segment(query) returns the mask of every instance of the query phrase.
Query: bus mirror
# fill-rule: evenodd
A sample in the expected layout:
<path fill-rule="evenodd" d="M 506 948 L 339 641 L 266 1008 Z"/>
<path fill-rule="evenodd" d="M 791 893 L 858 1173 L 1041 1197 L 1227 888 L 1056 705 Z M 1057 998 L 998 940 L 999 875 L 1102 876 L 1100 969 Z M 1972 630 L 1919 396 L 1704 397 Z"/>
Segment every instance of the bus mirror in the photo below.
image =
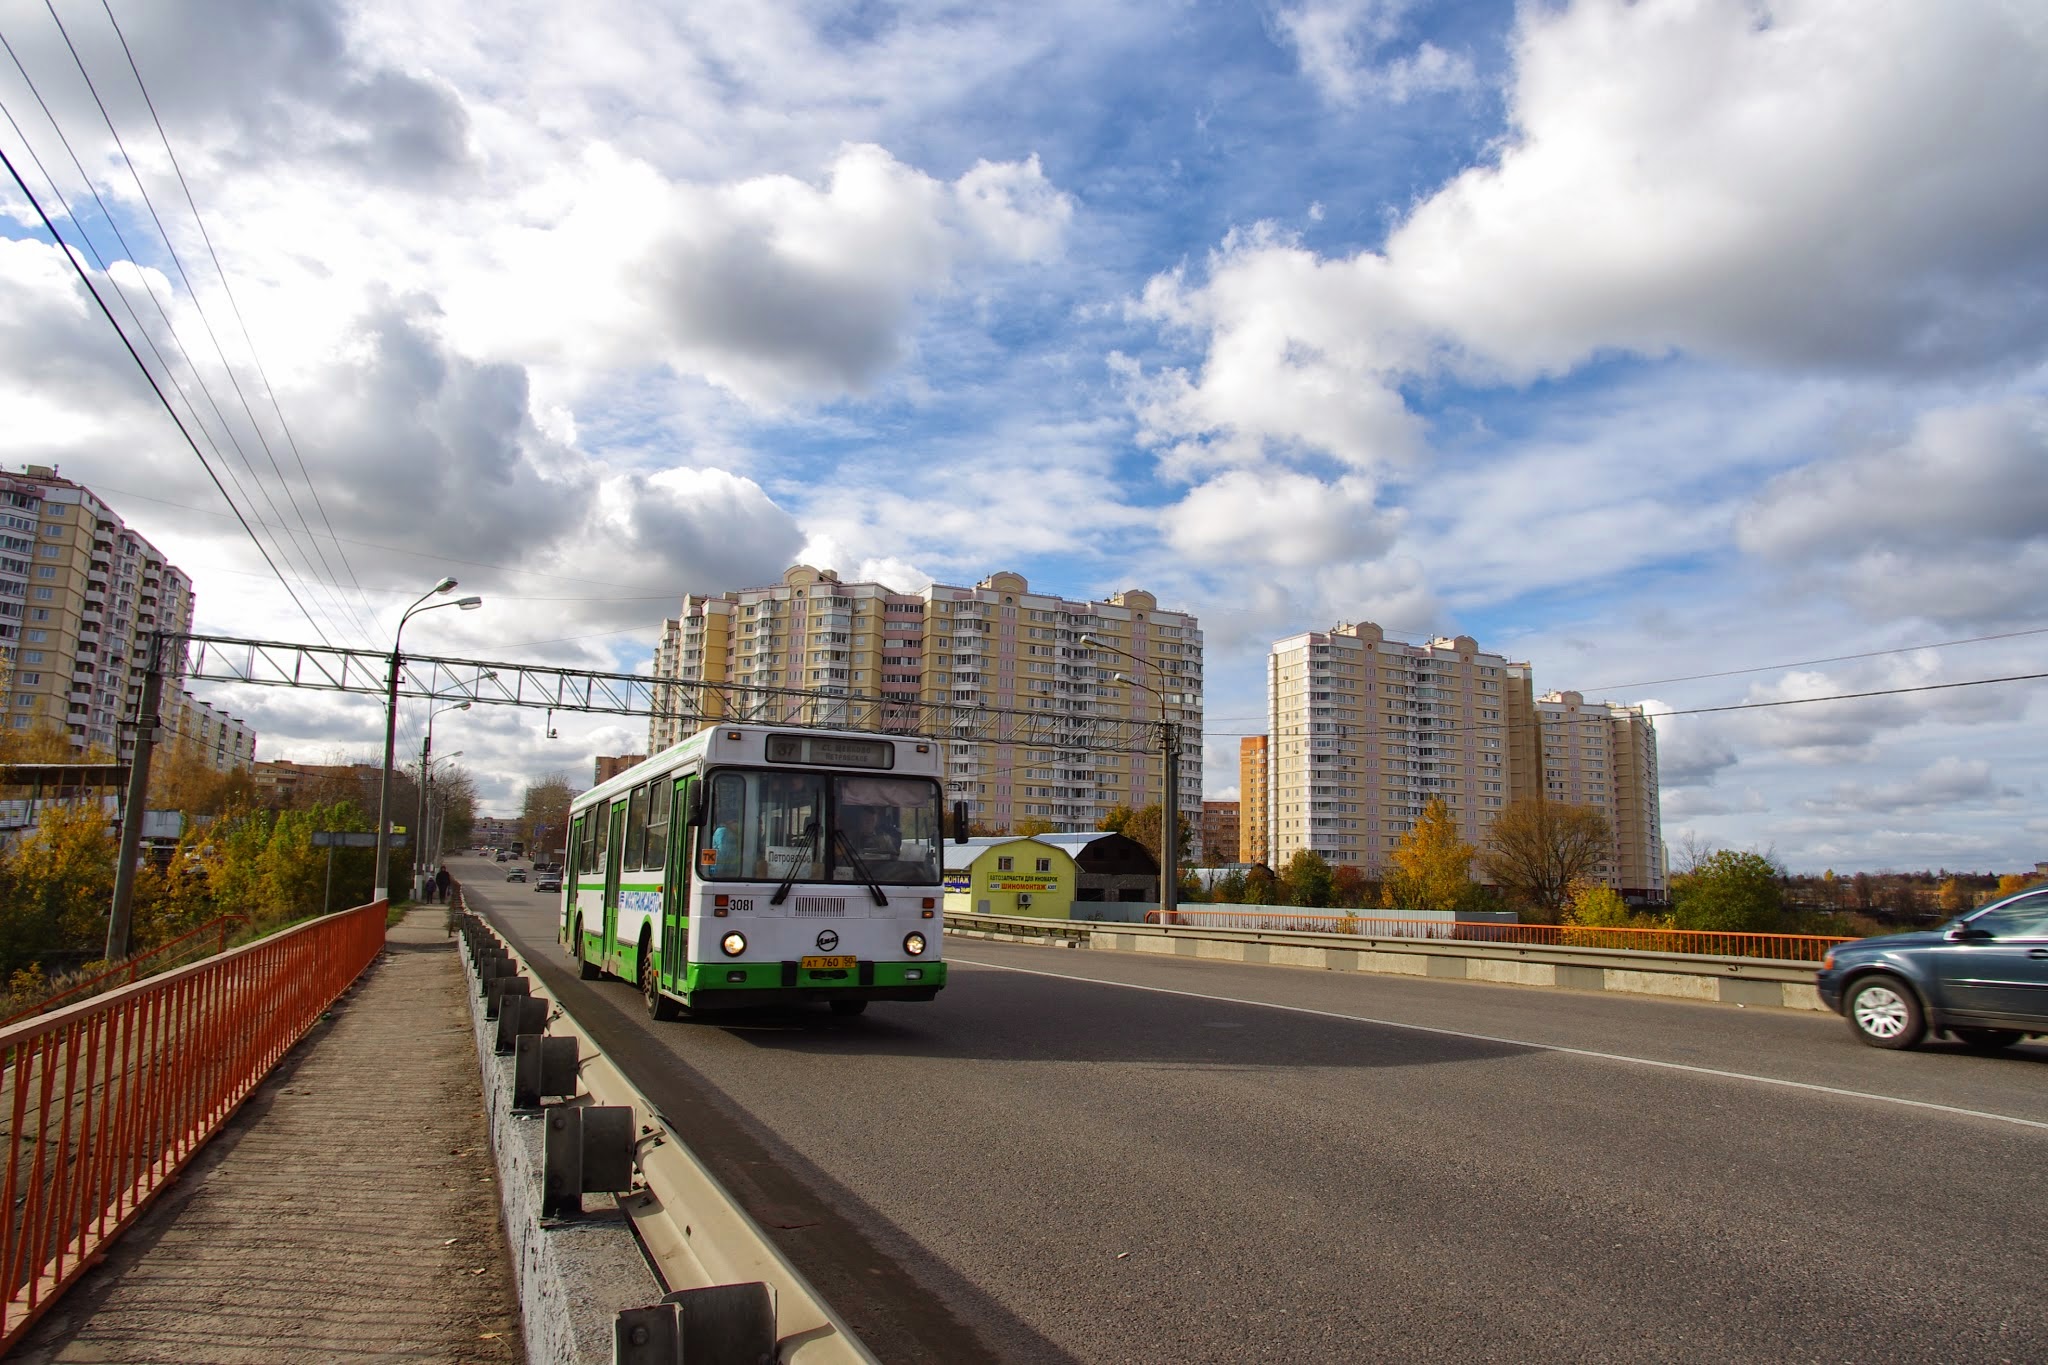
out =
<path fill-rule="evenodd" d="M 953 808 L 954 839 L 956 843 L 967 843 L 969 837 L 968 830 L 967 805 L 966 801 L 956 801 Z"/>
<path fill-rule="evenodd" d="M 691 783 L 685 816 L 686 827 L 701 827 L 705 821 L 705 793 L 703 783 Z"/>

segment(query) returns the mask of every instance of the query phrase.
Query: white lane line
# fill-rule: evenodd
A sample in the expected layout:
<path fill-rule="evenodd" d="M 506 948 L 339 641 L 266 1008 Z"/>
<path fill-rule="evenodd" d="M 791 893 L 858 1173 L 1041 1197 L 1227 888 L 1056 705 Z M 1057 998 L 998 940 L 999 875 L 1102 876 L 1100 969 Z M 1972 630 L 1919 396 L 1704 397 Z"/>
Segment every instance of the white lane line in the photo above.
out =
<path fill-rule="evenodd" d="M 1573 1047 L 1269 1002 L 1070 975 L 962 958 L 948 953 L 947 962 L 996 970 L 1225 1004 L 1234 1004 L 1449 1037 L 1719 1078 L 1756 1083 L 1995 1121 L 2048 1131 L 2048 1122 L 1962 1107 L 1807 1082 Z"/>

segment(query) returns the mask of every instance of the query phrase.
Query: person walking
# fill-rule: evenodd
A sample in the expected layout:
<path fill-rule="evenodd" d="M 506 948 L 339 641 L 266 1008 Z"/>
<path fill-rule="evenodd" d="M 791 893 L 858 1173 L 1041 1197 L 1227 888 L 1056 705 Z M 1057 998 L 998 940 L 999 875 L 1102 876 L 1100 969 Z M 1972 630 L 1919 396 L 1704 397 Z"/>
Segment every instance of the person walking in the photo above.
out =
<path fill-rule="evenodd" d="M 439 902 L 446 903 L 448 899 L 448 894 L 452 879 L 446 866 L 442 864 L 432 881 L 436 898 Z"/>

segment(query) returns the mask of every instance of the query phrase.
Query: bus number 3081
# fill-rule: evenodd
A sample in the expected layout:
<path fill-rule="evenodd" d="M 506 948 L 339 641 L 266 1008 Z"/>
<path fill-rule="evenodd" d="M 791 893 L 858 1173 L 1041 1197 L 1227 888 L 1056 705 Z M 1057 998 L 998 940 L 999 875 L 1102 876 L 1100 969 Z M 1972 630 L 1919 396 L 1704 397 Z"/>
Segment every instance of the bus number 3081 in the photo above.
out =
<path fill-rule="evenodd" d="M 754 902 L 752 898 L 732 897 L 730 901 L 730 910 L 736 913 L 752 913 L 754 909 Z"/>

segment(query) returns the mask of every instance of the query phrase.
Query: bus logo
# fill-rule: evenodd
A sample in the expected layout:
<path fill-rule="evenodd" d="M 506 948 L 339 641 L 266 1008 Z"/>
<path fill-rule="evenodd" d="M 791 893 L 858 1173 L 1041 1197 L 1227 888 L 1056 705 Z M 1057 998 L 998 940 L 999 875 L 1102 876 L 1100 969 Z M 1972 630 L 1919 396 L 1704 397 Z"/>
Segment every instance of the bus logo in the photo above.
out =
<path fill-rule="evenodd" d="M 829 953 L 839 945 L 839 935 L 834 931 L 828 929 L 819 933 L 815 941 L 817 949 L 822 952 Z"/>

